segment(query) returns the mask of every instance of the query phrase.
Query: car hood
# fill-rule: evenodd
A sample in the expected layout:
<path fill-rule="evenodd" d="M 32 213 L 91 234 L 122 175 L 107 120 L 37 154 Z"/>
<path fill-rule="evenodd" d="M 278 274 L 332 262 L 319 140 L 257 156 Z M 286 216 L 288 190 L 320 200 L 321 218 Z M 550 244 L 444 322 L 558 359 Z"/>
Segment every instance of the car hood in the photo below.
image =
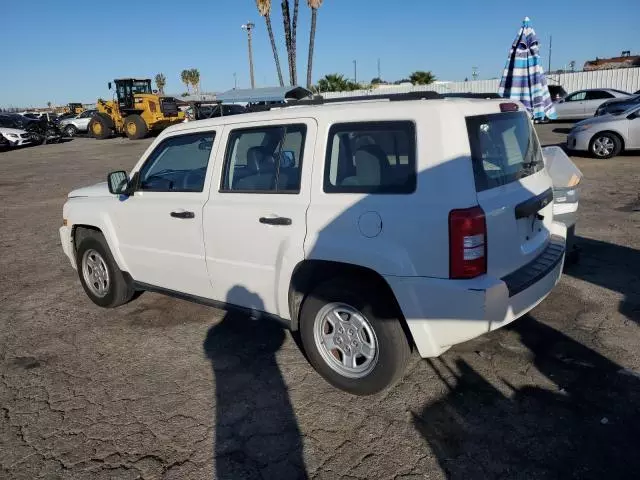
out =
<path fill-rule="evenodd" d="M 26 131 L 25 130 L 10 128 L 0 127 L 0 133 L 5 134 L 11 134 L 22 135 L 26 133 Z"/>
<path fill-rule="evenodd" d="M 107 182 L 101 182 L 94 185 L 80 188 L 71 191 L 68 195 L 69 198 L 80 197 L 103 197 L 112 195 L 109 192 Z"/>

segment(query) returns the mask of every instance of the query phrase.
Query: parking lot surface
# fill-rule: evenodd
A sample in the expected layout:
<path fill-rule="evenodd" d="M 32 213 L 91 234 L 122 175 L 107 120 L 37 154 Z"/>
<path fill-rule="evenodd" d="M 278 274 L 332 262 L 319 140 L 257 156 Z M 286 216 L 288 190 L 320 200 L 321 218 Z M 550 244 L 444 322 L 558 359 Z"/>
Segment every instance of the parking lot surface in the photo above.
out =
<path fill-rule="evenodd" d="M 437 359 L 422 360 L 414 356 L 401 383 L 374 397 L 354 397 L 331 388 L 308 364 L 289 334 L 276 325 L 150 293 L 119 309 L 103 310 L 90 303 L 60 247 L 58 233 L 66 194 L 73 188 L 105 180 L 108 171 L 130 169 L 151 141 L 75 139 L 71 142 L 0 152 L 0 377 L 0 479 L 121 479 L 292 478 L 409 479 L 562 478 L 589 479 L 640 478 L 640 210 L 640 157 L 625 155 L 608 161 L 574 158 L 584 174 L 577 234 L 582 253 L 579 264 L 568 268 L 556 290 L 530 314 L 503 329 L 455 347 Z M 563 142 L 567 124 L 539 125 L 538 130 L 544 145 Z"/>

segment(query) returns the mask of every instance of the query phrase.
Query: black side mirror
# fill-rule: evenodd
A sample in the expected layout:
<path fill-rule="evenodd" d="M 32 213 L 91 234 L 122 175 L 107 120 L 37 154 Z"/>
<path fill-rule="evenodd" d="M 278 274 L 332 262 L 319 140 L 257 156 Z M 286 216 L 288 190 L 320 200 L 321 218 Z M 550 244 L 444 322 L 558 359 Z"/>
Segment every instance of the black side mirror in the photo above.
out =
<path fill-rule="evenodd" d="M 116 195 L 128 194 L 129 180 L 127 173 L 124 171 L 117 171 L 109 173 L 108 178 L 108 186 L 110 194 L 118 194 Z"/>
<path fill-rule="evenodd" d="M 111 90 L 112 88 L 112 83 L 110 82 L 108 82 L 108 89 Z"/>

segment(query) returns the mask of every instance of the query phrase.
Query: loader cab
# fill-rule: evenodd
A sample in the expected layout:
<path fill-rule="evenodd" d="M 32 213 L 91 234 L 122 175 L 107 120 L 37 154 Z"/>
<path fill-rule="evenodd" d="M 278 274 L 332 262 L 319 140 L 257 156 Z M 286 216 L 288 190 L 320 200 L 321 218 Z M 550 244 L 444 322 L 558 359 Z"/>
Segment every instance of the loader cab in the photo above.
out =
<path fill-rule="evenodd" d="M 134 96 L 136 94 L 152 94 L 151 83 L 151 79 L 133 79 L 118 79 L 114 80 L 118 104 L 121 110 L 134 109 L 134 105 L 135 101 Z M 111 89 L 111 82 L 108 83 L 109 89 Z"/>

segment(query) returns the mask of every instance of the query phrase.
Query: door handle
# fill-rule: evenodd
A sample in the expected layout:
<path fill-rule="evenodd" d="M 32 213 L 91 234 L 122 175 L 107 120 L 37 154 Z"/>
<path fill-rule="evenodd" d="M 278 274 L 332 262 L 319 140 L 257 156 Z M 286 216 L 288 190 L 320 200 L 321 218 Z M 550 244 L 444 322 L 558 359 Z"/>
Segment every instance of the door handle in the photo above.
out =
<path fill-rule="evenodd" d="M 195 216 L 194 212 L 188 211 L 172 211 L 170 214 L 171 217 L 185 219 L 191 219 L 195 217 Z"/>
<path fill-rule="evenodd" d="M 291 218 L 283 217 L 260 217 L 259 220 L 260 223 L 269 225 L 286 226 L 293 224 Z"/>

